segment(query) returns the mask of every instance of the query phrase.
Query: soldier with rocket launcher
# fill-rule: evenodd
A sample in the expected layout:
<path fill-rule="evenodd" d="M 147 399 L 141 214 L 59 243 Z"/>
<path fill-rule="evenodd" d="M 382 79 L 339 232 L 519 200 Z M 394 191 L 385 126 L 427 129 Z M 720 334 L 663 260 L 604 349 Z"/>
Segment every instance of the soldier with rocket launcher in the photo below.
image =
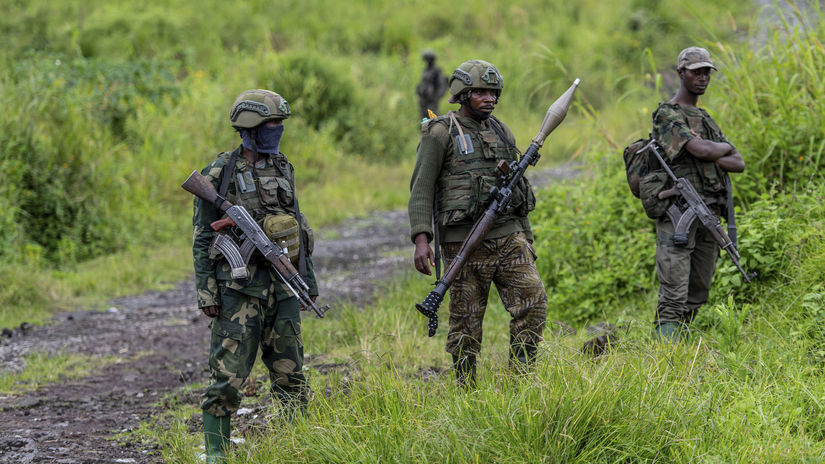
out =
<path fill-rule="evenodd" d="M 436 256 L 429 244 L 437 232 L 447 266 L 444 278 L 437 277 L 436 288 L 416 308 L 429 318 L 429 336 L 434 334 L 438 325 L 437 311 L 446 291 L 450 289 L 449 326 L 446 351 L 451 353 L 459 384 L 472 385 L 475 379 L 476 361 L 481 348 L 482 324 L 491 283 L 495 283 L 505 308 L 510 314 L 510 365 L 517 369 L 526 367 L 535 357 L 546 319 L 547 296 L 536 267 L 532 233 L 527 215 L 534 209 L 536 200 L 529 183 L 523 174 L 527 167 L 536 163 L 539 149 L 547 136 L 564 118 L 571 103 L 578 80 L 549 108 L 541 128 L 526 153 L 521 156 L 511 130 L 492 114 L 503 88 L 502 76 L 494 65 L 482 60 L 472 60 L 461 63 L 449 80 L 450 103 L 460 103 L 460 109 L 424 122 L 411 184 L 411 194 L 408 206 L 416 270 L 429 276 Z"/>

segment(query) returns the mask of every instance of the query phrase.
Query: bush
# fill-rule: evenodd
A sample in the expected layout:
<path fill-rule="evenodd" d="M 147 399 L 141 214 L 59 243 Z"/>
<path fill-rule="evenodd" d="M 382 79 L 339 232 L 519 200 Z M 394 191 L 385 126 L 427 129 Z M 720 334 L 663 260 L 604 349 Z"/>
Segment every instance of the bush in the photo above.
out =
<path fill-rule="evenodd" d="M 716 47 L 727 65 L 722 71 L 721 87 L 718 91 L 725 95 L 725 104 L 720 109 L 719 117 L 745 157 L 748 165 L 743 182 L 737 183 L 737 191 L 747 201 L 755 201 L 767 189 L 797 189 L 821 181 L 825 158 L 825 85 L 822 77 L 825 73 L 825 55 L 822 44 L 825 40 L 825 23 L 819 22 L 813 27 L 806 27 L 804 21 L 794 28 L 783 17 L 783 22 L 766 39 L 763 47 L 741 49 L 719 43 Z M 753 41 L 761 40 L 754 36 Z"/>
<path fill-rule="evenodd" d="M 0 149 L 3 153 L 0 169 L 5 175 L 0 197 L 9 207 L 3 215 L 3 221 L 14 225 L 0 231 L 1 241 L 12 246 L 4 247 L 1 254 L 18 257 L 25 243 L 40 248 L 48 261 L 61 265 L 119 250 L 128 238 L 128 218 L 113 214 L 112 205 L 119 198 L 127 198 L 116 158 L 119 144 L 126 137 L 126 122 L 141 105 L 177 95 L 180 91 L 173 79 L 158 63 L 140 61 L 118 64 L 82 59 L 65 61 L 57 57 L 24 59 L 10 75 L 3 76 L 0 99 L 4 108 L 20 108 L 21 111 L 9 112 L 0 124 Z"/>

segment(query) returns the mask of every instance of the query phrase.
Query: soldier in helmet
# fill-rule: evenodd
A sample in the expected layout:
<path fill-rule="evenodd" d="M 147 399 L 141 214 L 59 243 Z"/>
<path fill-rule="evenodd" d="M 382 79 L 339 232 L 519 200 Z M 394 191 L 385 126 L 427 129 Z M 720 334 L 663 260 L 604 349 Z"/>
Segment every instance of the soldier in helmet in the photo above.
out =
<path fill-rule="evenodd" d="M 415 245 L 414 264 L 419 272 L 430 276 L 436 255 L 430 245 L 436 228 L 446 261 L 451 263 L 474 223 L 485 208 L 498 175 L 496 167 L 500 160 L 513 161 L 520 155 L 510 128 L 492 115 L 503 88 L 503 79 L 497 68 L 486 61 L 473 60 L 462 63 L 449 79 L 450 103 L 459 103 L 459 109 L 424 123 L 411 182 L 411 194 L 408 206 L 412 240 Z M 547 297 L 536 267 L 532 233 L 527 215 L 535 206 L 535 196 L 525 177 L 514 193 L 510 211 L 498 218 L 481 246 L 469 257 L 450 289 L 449 322 L 446 351 L 451 354 L 459 383 L 465 385 L 474 383 L 477 356 L 481 349 L 483 319 L 491 283 L 495 283 L 505 308 L 510 314 L 510 365 L 519 368 L 534 360 L 546 319 Z M 434 197 L 439 208 L 434 213 Z"/>
<path fill-rule="evenodd" d="M 742 172 L 745 168 L 743 157 L 724 135 L 719 127 L 705 110 L 697 106 L 699 97 L 704 94 L 711 80 L 711 74 L 716 68 L 707 49 L 690 47 L 683 50 L 677 58 L 677 70 L 682 85 L 674 97 L 660 104 L 653 114 L 652 136 L 658 140 L 663 156 L 676 176 L 688 179 L 711 210 L 720 217 L 731 213 L 729 172 Z M 673 239 L 675 227 L 666 214 L 656 220 L 657 238 L 656 265 L 660 283 L 655 321 L 655 332 L 660 339 L 677 340 L 685 333 L 698 308 L 707 301 L 720 249 L 710 232 L 696 220 L 689 232 L 686 244 L 677 246 Z"/>
<path fill-rule="evenodd" d="M 447 88 L 447 78 L 443 76 L 441 68 L 435 65 L 436 55 L 432 50 L 425 50 L 422 54 L 422 59 L 428 64 L 421 74 L 421 80 L 416 88 L 416 92 L 419 98 L 420 114 L 420 118 L 428 118 L 428 108 L 438 115 L 439 109 L 439 101 L 445 93 Z"/>
<path fill-rule="evenodd" d="M 280 401 L 286 418 L 304 409 L 307 402 L 308 388 L 302 371 L 303 355 L 300 309 L 296 298 L 283 284 L 260 253 L 254 252 L 248 264 L 248 279 L 233 278 L 229 264 L 212 244 L 217 234 L 209 225 L 222 217 L 214 206 L 196 197 L 194 204 L 194 238 L 193 251 L 198 307 L 212 320 L 209 364 L 211 379 L 202 404 L 207 462 L 223 462 L 229 437 L 230 415 L 237 410 L 241 401 L 241 387 L 250 374 L 259 346 L 262 360 L 270 372 L 271 394 Z M 314 299 L 318 292 L 310 256 L 313 248 L 312 232 L 299 210 L 293 167 L 279 148 L 284 129 L 284 122 L 290 115 L 289 105 L 283 97 L 269 90 L 248 90 L 238 95 L 229 112 L 229 121 L 241 138 L 241 144 L 233 151 L 222 153 L 201 172 L 232 204 L 244 206 L 273 242 L 285 247 L 309 286 Z"/>

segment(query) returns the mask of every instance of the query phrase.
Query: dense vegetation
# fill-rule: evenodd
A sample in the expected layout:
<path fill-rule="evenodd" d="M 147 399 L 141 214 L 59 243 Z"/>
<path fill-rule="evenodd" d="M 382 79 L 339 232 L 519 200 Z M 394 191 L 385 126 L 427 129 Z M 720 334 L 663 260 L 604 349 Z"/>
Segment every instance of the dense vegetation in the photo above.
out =
<path fill-rule="evenodd" d="M 497 114 L 511 126 L 522 144 L 532 136 L 547 104 L 577 77 L 583 78 L 575 109 L 548 142 L 542 163 L 571 160 L 583 167 L 578 179 L 543 189 L 534 218 L 540 269 L 551 299 L 550 318 L 577 325 L 603 319 L 627 327 L 617 351 L 594 362 L 579 352 L 581 337 L 557 338 L 550 323 L 543 355 L 532 376 L 514 377 L 506 368 L 506 315 L 496 303 L 489 310 L 479 389 L 468 394 L 455 388 L 447 375 L 433 375 L 447 366 L 442 331 L 432 340 L 423 336 L 424 321 L 410 315 L 410 304 L 426 293 L 428 282 L 415 276 L 388 289 L 388 296 L 364 311 L 349 307 L 322 321 L 307 321 L 305 342 L 311 363 L 310 377 L 315 393 L 309 415 L 288 428 L 274 421 L 238 447 L 235 462 L 779 462 L 814 462 L 823 459 L 825 384 L 825 313 L 822 158 L 825 147 L 825 26 L 803 23 L 791 4 L 769 24 L 757 23 L 750 4 L 730 1 L 694 4 L 674 0 L 520 1 L 492 11 L 488 2 L 432 3 L 296 1 L 190 4 L 157 0 L 145 4 L 96 1 L 3 1 L 0 35 L 13 38 L 0 53 L 0 102 L 7 112 L 0 124 L 0 239 L 2 324 L 10 325 L 93 294 L 97 298 L 173 281 L 188 273 L 189 196 L 178 187 L 185 175 L 238 142 L 226 122 L 226 110 L 238 91 L 252 87 L 273 88 L 287 97 L 296 115 L 288 121 L 284 148 L 297 167 L 303 206 L 319 226 L 347 215 L 403 206 L 417 135 L 415 88 L 422 48 L 434 48 L 445 70 L 472 56 L 496 62 L 505 77 L 505 90 Z M 653 227 L 625 186 L 619 149 L 647 132 L 652 108 L 677 88 L 672 62 L 680 48 L 697 43 L 708 47 L 722 66 L 702 102 L 745 156 L 749 168 L 735 179 L 743 266 L 760 274 L 757 283 L 744 287 L 733 267 L 722 258 L 710 303 L 700 312 L 690 344 L 657 346 L 647 337 L 655 296 Z M 193 462 L 200 435 L 188 431 L 187 420 L 197 405 L 183 404 L 141 431 L 161 441 L 169 462 Z M 807 16 L 821 17 L 815 4 Z"/>

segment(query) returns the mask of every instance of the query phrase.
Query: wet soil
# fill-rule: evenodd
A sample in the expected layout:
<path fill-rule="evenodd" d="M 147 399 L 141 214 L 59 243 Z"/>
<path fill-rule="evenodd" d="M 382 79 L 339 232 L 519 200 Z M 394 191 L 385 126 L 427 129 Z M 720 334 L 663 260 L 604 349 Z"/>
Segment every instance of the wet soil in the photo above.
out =
<path fill-rule="evenodd" d="M 109 309 L 103 312 L 82 310 L 56 315 L 47 325 L 34 327 L 25 324 L 13 329 L 5 329 L 0 337 L 0 372 L 14 372 L 25 368 L 24 355 L 32 353 L 70 353 L 106 359 L 86 377 L 42 386 L 23 395 L 0 395 L 0 463 L 153 463 L 162 461 L 155 444 L 135 443 L 133 435 L 124 433 L 151 419 L 163 405 L 162 399 L 169 393 L 178 392 L 193 404 L 199 403 L 199 394 L 185 393 L 182 386 L 207 381 L 208 319 L 196 308 L 193 279 L 189 278 L 167 291 L 156 291 L 111 300 Z M 320 281 L 321 301 L 332 304 L 346 302 L 358 305 L 366 304 L 378 285 L 406 271 L 411 255 L 406 210 L 377 213 L 368 218 L 348 220 L 334 228 L 320 233 L 313 258 Z M 245 410 L 250 418 L 257 416 Z"/>
<path fill-rule="evenodd" d="M 166 291 L 154 291 L 112 300 L 107 311 L 80 310 L 56 315 L 45 325 L 35 327 L 25 324 L 13 329 L 4 329 L 0 338 L 0 372 L 15 372 L 25 368 L 25 355 L 35 353 L 73 353 L 103 360 L 92 367 L 89 376 L 41 386 L 25 394 L 0 396 L 0 463 L 154 463 L 163 461 L 156 444 L 135 442 L 135 435 L 127 433 L 154 417 L 166 406 L 165 399 L 171 392 L 180 401 L 197 405 L 200 392 L 188 391 L 182 387 L 207 381 L 208 320 L 196 307 L 193 281 L 190 277 Z M 348 220 L 335 227 L 320 231 L 313 259 L 320 282 L 320 301 L 333 304 L 347 302 L 357 306 L 369 303 L 376 288 L 412 269 L 412 245 L 408 237 L 408 223 L 406 210 L 375 213 L 367 218 Z M 534 185 L 543 185 L 550 180 L 575 176 L 574 166 L 535 172 Z M 242 431 L 261 419 L 261 408 L 253 406 L 241 411 L 237 424 Z M 330 367 L 309 358 L 306 365 L 322 371 Z M 190 420 L 193 432 L 200 429 L 199 417 Z M 249 393 L 260 395 L 253 382 Z"/>

